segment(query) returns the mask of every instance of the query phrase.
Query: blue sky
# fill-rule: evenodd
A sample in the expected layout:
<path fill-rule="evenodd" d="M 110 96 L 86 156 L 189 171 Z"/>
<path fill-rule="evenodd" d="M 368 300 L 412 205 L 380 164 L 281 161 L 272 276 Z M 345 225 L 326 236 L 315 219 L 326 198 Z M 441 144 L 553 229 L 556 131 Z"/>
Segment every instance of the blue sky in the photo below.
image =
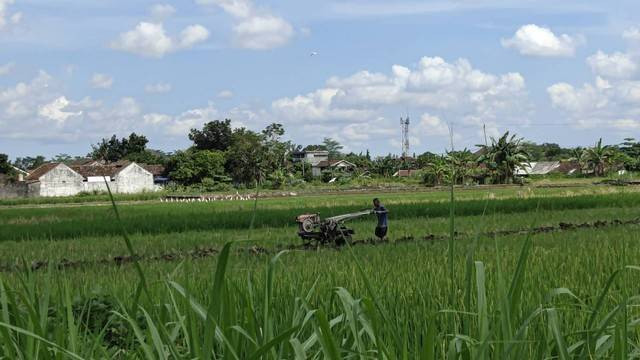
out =
<path fill-rule="evenodd" d="M 123 136 L 133 131 L 147 135 L 151 147 L 169 151 L 188 147 L 187 130 L 214 119 L 232 118 L 234 125 L 259 130 L 272 122 L 284 123 L 288 138 L 299 144 L 319 143 L 323 137 L 334 137 L 355 152 L 369 150 L 374 154 L 399 153 L 400 128 L 397 118 L 408 113 L 411 118 L 411 152 L 444 151 L 449 145 L 449 126 L 453 129 L 456 149 L 484 142 L 483 124 L 490 137 L 509 130 L 535 142 L 557 142 L 566 146 L 589 145 L 602 136 L 607 143 L 618 143 L 640 131 L 640 2 L 623 0 L 614 2 L 509 0 L 405 1 L 288 1 L 226 0 L 146 1 L 0 0 L 0 151 L 13 157 L 30 155 L 85 154 L 93 143 L 114 133 Z"/>

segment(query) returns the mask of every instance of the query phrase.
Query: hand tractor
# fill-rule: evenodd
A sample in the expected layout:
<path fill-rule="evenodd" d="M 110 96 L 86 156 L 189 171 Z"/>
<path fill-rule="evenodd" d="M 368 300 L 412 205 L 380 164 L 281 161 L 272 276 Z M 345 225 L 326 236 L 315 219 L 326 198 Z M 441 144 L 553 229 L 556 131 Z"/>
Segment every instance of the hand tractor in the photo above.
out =
<path fill-rule="evenodd" d="M 298 235 L 309 244 L 315 243 L 316 245 L 327 244 L 343 245 L 346 241 L 350 241 L 355 231 L 345 226 L 344 222 L 353 219 L 375 213 L 371 210 L 363 210 L 363 211 L 341 215 L 331 217 L 322 219 L 319 214 L 304 214 L 300 215 L 296 218 L 299 228 Z"/>

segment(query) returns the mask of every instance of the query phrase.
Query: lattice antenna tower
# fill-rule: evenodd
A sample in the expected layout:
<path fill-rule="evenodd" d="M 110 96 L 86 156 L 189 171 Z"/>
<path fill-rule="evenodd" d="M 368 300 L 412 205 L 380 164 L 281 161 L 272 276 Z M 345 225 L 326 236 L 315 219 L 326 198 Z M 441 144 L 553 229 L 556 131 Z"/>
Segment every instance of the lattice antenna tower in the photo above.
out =
<path fill-rule="evenodd" d="M 410 120 L 408 115 L 407 114 L 406 118 L 400 118 L 400 122 L 402 131 L 402 137 L 401 141 L 402 145 L 402 154 L 403 158 L 404 158 L 408 157 L 410 144 L 409 141 L 409 130 Z"/>

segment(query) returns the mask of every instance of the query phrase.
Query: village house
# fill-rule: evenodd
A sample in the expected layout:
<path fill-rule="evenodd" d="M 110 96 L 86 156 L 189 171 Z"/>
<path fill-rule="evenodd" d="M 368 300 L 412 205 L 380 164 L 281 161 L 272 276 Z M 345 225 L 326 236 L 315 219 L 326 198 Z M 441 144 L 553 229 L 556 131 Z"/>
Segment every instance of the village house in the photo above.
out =
<path fill-rule="evenodd" d="M 327 170 L 352 171 L 356 169 L 356 165 L 346 160 L 329 160 L 329 151 L 317 150 L 310 150 L 293 153 L 293 159 L 296 163 L 302 161 L 311 165 L 312 169 L 312 174 L 315 178 L 321 176 L 323 171 Z"/>
<path fill-rule="evenodd" d="M 97 163 L 91 163 L 84 165 L 80 165 L 57 163 L 50 163 L 44 164 L 29 173 L 25 180 L 28 196 L 41 196 L 45 197 L 58 196 L 69 196 L 76 195 L 82 192 L 107 192 L 106 180 L 112 193 L 135 193 L 147 191 L 156 191 L 157 187 L 154 183 L 154 174 L 138 164 L 131 162 L 121 162 L 113 164 L 105 165 Z"/>

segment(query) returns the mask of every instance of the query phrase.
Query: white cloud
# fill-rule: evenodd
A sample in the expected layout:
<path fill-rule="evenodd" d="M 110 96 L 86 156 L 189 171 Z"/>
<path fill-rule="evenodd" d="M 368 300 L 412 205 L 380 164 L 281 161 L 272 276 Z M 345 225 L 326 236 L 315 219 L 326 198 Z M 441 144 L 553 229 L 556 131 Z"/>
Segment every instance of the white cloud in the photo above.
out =
<path fill-rule="evenodd" d="M 227 13 L 235 18 L 237 23 L 233 26 L 234 40 L 234 44 L 241 48 L 256 50 L 265 50 L 280 47 L 288 43 L 294 35 L 294 30 L 292 25 L 287 21 L 281 17 L 272 14 L 262 9 L 257 9 L 253 3 L 249 0 L 195 0 L 199 5 L 215 5 L 220 7 Z"/>
<path fill-rule="evenodd" d="M 613 126 L 616 128 L 626 130 L 635 130 L 640 129 L 640 120 L 626 119 L 620 119 L 615 121 L 614 120 Z"/>
<path fill-rule="evenodd" d="M 621 79 L 606 80 L 597 76 L 593 84 L 588 83 L 578 88 L 568 83 L 558 83 L 551 86 L 547 90 L 553 106 L 564 112 L 575 125 L 581 127 L 608 126 L 612 125 L 618 128 L 623 128 L 621 119 L 640 121 L 640 108 L 636 105 L 640 103 L 640 81 Z"/>
<path fill-rule="evenodd" d="M 225 99 L 229 99 L 233 97 L 234 95 L 234 93 L 230 90 L 221 90 L 217 95 L 218 98 Z"/>
<path fill-rule="evenodd" d="M 118 39 L 112 42 L 111 46 L 115 49 L 140 55 L 159 58 L 172 51 L 175 47 L 173 40 L 167 36 L 162 23 L 156 23 L 142 22 L 137 25 L 135 29 L 121 34 Z"/>
<path fill-rule="evenodd" d="M 112 86 L 114 81 L 112 77 L 106 74 L 97 73 L 92 76 L 91 80 L 91 84 L 93 88 L 100 89 L 110 89 Z"/>
<path fill-rule="evenodd" d="M 165 133 L 171 136 L 186 136 L 192 128 L 200 128 L 204 123 L 218 119 L 219 119 L 220 113 L 210 102 L 207 107 L 188 110 L 175 117 L 165 114 L 151 113 L 143 116 L 144 122 L 147 124 L 161 127 Z"/>
<path fill-rule="evenodd" d="M 288 43 L 294 33 L 293 27 L 286 21 L 282 18 L 270 15 L 263 16 L 253 16 L 243 20 L 234 26 L 235 42 L 239 47 L 257 50 L 265 50 L 280 47 Z"/>
<path fill-rule="evenodd" d="M 145 92 L 150 93 L 165 93 L 170 92 L 172 88 L 171 84 L 167 83 L 157 83 L 153 84 L 149 84 L 145 86 Z"/>
<path fill-rule="evenodd" d="M 160 58 L 169 53 L 189 48 L 208 39 L 210 35 L 209 31 L 203 26 L 198 24 L 190 25 L 184 28 L 178 36 L 172 37 L 166 33 L 162 20 L 172 15 L 175 10 L 171 5 L 161 4 L 156 4 L 151 9 L 151 13 L 155 20 L 151 22 L 145 21 L 140 22 L 134 29 L 120 34 L 116 40 L 112 41 L 110 45 L 114 49 L 148 57 Z"/>
<path fill-rule="evenodd" d="M 189 48 L 198 43 L 207 40 L 210 34 L 208 30 L 204 27 L 200 25 L 190 25 L 184 29 L 181 33 L 180 40 L 180 46 L 183 48 Z"/>
<path fill-rule="evenodd" d="M 151 7 L 150 11 L 151 15 L 154 19 L 161 20 L 162 20 L 171 16 L 176 12 L 175 8 L 169 4 L 156 4 Z"/>
<path fill-rule="evenodd" d="M 424 57 L 415 68 L 411 69 L 400 65 L 392 66 L 390 74 L 374 73 L 367 71 L 361 71 L 345 78 L 332 77 L 326 83 L 326 87 L 318 89 L 305 95 L 300 95 L 278 99 L 271 103 L 276 118 L 282 118 L 297 123 L 309 121 L 328 123 L 361 123 L 368 122 L 398 108 L 409 108 L 437 116 L 455 117 L 457 121 L 461 120 L 468 124 L 480 124 L 485 121 L 520 121 L 527 116 L 528 107 L 526 89 L 524 78 L 519 73 L 510 73 L 499 75 L 489 74 L 473 68 L 464 58 L 450 64 L 440 57 Z"/>
<path fill-rule="evenodd" d="M 638 71 L 638 65 L 629 54 L 618 52 L 609 55 L 599 50 L 596 54 L 592 55 L 587 58 L 587 63 L 591 68 L 595 74 L 605 77 L 612 78 L 618 78 L 623 79 L 632 77 Z"/>
<path fill-rule="evenodd" d="M 623 38 L 624 38 L 631 41 L 640 41 L 640 28 L 638 27 L 632 27 L 630 28 L 629 28 L 623 32 Z"/>
<path fill-rule="evenodd" d="M 15 64 L 11 62 L 4 65 L 0 65 L 0 76 L 6 75 L 10 73 L 13 69 L 15 65 Z"/>
<path fill-rule="evenodd" d="M 420 135 L 427 136 L 449 136 L 449 128 L 447 124 L 438 117 L 431 115 L 425 112 L 421 117 L 416 130 Z"/>
<path fill-rule="evenodd" d="M 54 121 L 59 124 L 63 124 L 67 119 L 73 116 L 78 116 L 82 114 L 81 110 L 77 112 L 65 111 L 70 104 L 66 97 L 62 96 L 49 103 L 44 105 L 39 108 L 38 114 L 43 117 Z"/>
<path fill-rule="evenodd" d="M 580 45 L 584 40 L 564 34 L 558 36 L 552 32 L 549 28 L 541 27 L 534 24 L 529 24 L 521 27 L 517 30 L 513 37 L 501 40 L 503 47 L 516 49 L 521 54 L 526 55 L 546 57 L 566 57 L 574 55 L 576 47 Z"/>
<path fill-rule="evenodd" d="M 12 24 L 14 25 L 19 23 L 22 18 L 22 13 L 18 12 L 12 14 L 9 10 L 10 5 L 13 5 L 15 1 L 13 0 L 0 0 L 0 30 L 4 29 L 7 25 Z"/>

